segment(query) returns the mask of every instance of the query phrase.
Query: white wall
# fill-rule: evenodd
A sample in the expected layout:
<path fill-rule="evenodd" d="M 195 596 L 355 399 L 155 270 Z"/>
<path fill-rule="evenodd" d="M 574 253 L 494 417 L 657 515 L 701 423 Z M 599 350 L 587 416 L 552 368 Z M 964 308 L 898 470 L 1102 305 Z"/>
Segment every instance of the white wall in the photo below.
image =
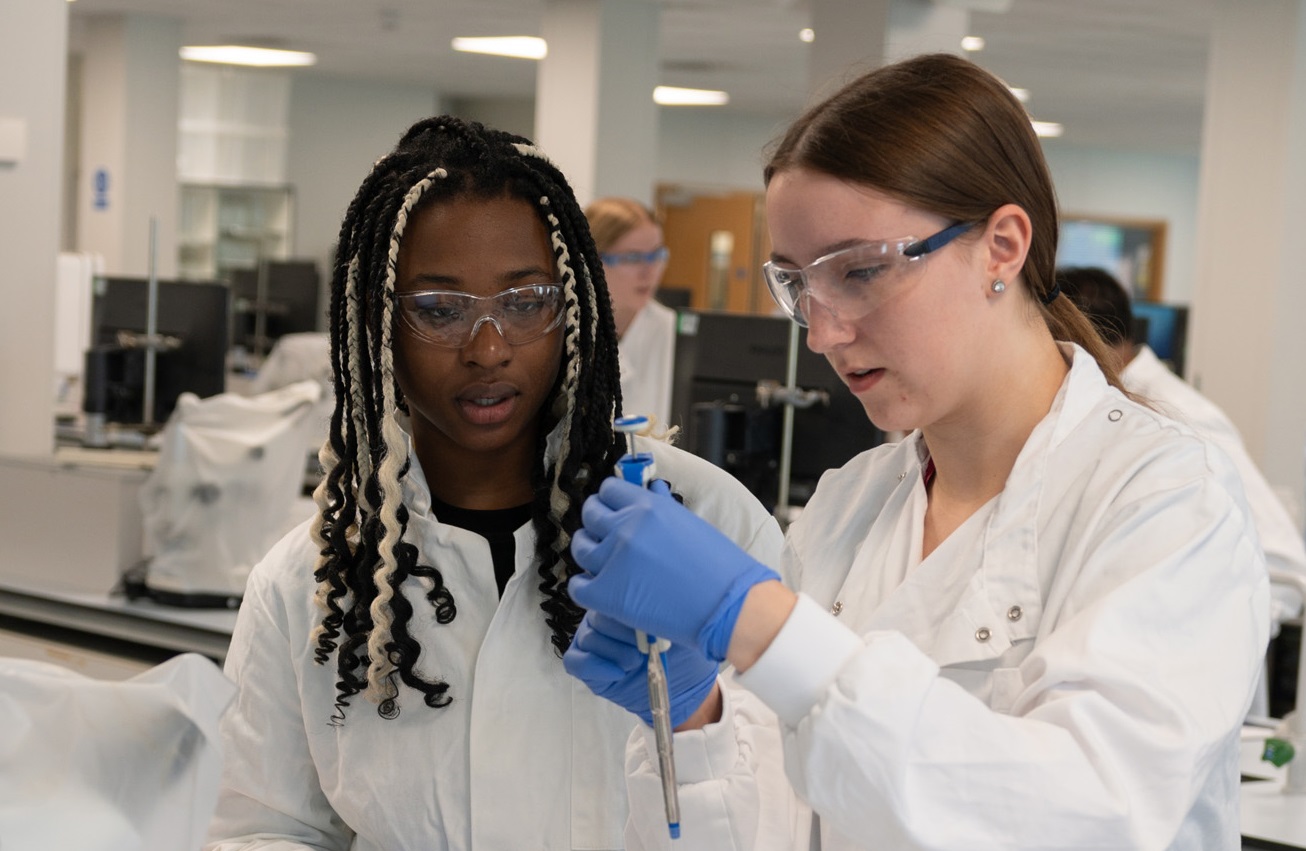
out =
<path fill-rule="evenodd" d="M 344 215 L 358 187 L 376 161 L 391 150 L 408 126 L 441 110 L 435 88 L 378 84 L 313 75 L 296 75 L 292 84 L 289 124 L 288 180 L 295 190 L 294 256 L 315 260 L 323 277 L 323 293 L 328 293 L 335 246 Z M 322 306 L 324 314 L 330 305 L 324 296 Z"/>
<path fill-rule="evenodd" d="M 0 313 L 0 454 L 44 455 L 53 448 L 54 372 L 54 315 L 57 252 L 60 244 L 60 213 L 67 30 L 67 4 L 40 0 L 4 0 L 4 25 L 0 27 L 0 118 L 15 129 L 23 150 L 14 162 L 0 163 L 0 302 L 6 306 Z"/>
<path fill-rule="evenodd" d="M 1200 161 L 1198 156 L 1131 153 L 1067 146 L 1054 139 L 1044 142 L 1044 149 L 1058 194 L 1062 213 L 1165 221 L 1167 225 L 1165 253 L 1162 275 L 1162 300 L 1187 303 L 1193 300 L 1195 281 L 1196 231 Z"/>
<path fill-rule="evenodd" d="M 767 145 L 776 139 L 793 116 L 778 116 L 724 113 L 708 108 L 667 108 L 661 109 L 657 177 L 658 182 L 734 188 L 761 191 L 764 154 Z"/>

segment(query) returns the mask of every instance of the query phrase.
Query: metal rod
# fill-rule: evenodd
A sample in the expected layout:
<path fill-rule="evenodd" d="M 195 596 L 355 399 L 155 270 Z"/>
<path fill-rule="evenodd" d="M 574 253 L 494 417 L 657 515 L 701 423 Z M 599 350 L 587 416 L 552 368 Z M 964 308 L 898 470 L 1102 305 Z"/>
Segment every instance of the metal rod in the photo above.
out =
<path fill-rule="evenodd" d="M 256 299 L 254 313 L 254 354 L 256 358 L 260 358 L 266 353 L 267 317 L 267 312 L 269 308 L 269 283 L 268 279 L 269 271 L 267 261 L 259 259 L 256 269 Z"/>
<path fill-rule="evenodd" d="M 792 448 L 794 413 L 794 405 L 786 401 L 782 415 L 782 429 L 778 477 L 778 487 L 775 514 L 782 527 L 787 526 L 792 458 Z M 788 397 L 792 400 L 796 382 L 799 340 L 799 327 L 797 323 L 790 322 L 788 343 L 785 386 L 789 392 Z"/>
<path fill-rule="evenodd" d="M 157 252 L 157 219 L 152 216 L 149 221 L 148 285 L 146 331 L 144 358 L 144 378 L 142 424 L 151 425 L 154 419 L 156 380 L 156 362 L 158 346 L 157 314 L 158 310 L 158 283 L 156 262 Z"/>

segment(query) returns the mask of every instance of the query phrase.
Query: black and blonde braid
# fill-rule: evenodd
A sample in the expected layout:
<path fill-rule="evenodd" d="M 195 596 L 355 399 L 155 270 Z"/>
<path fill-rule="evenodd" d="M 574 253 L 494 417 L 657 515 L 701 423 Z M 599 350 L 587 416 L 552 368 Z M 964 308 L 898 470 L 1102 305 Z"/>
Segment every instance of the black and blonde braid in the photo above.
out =
<path fill-rule="evenodd" d="M 314 573 L 322 618 L 311 638 L 319 665 L 336 656 L 337 692 L 333 722 L 342 722 L 351 697 L 363 691 L 386 719 L 398 714 L 399 681 L 421 693 L 428 707 L 445 707 L 452 699 L 447 682 L 418 675 L 414 669 L 421 649 L 408 630 L 414 610 L 399 589 L 410 576 L 425 577 L 431 586 L 426 595 L 438 624 L 455 619 L 457 607 L 437 564 L 419 564 L 417 548 L 404 540 L 409 516 L 401 495 L 409 464 L 406 443 L 395 416 L 404 406 L 394 375 L 391 314 L 398 254 L 408 218 L 420 205 L 457 197 L 492 198 L 508 195 L 532 202 L 548 231 L 564 296 L 565 330 L 562 363 L 536 447 L 540 463 L 531 471 L 532 506 L 542 610 L 558 655 L 567 648 L 583 613 L 566 594 L 566 580 L 578 570 L 568 550 L 584 501 L 615 462 L 621 448 L 612 431 L 612 416 L 620 411 L 617 338 L 602 269 L 584 215 L 562 173 L 526 139 L 446 116 L 416 123 L 363 182 L 343 221 L 332 280 L 330 332 L 336 404 L 320 459 L 325 474 L 314 495 L 319 510 L 310 531 L 319 551 Z M 557 428 L 557 450 L 545 461 L 549 434 Z"/>

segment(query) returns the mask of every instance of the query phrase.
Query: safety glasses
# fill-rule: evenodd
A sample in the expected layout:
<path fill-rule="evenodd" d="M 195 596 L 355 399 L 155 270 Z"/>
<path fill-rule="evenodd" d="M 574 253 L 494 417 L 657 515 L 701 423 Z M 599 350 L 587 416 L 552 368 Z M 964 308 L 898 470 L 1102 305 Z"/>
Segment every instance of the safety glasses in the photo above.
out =
<path fill-rule="evenodd" d="M 503 291 L 493 296 L 478 296 L 456 291 L 432 290 L 397 293 L 395 299 L 404 322 L 415 335 L 425 341 L 446 348 L 462 348 L 470 343 L 485 323 L 493 324 L 505 341 L 512 345 L 529 343 L 548 334 L 561 324 L 563 317 L 563 289 L 557 283 L 519 287 Z"/>
<path fill-rule="evenodd" d="M 605 266 L 613 267 L 633 265 L 653 265 L 666 262 L 669 257 L 669 250 L 665 245 L 651 251 L 645 252 L 635 251 L 619 253 L 604 253 L 599 256 Z"/>
<path fill-rule="evenodd" d="M 764 278 L 775 301 L 799 325 L 808 327 L 813 302 L 818 304 L 840 321 L 855 321 L 868 315 L 910 281 L 923 258 L 940 249 L 973 227 L 973 223 L 957 223 L 923 240 L 911 236 L 883 242 L 870 242 L 827 254 L 801 269 L 788 267 L 769 261 L 763 265 Z"/>

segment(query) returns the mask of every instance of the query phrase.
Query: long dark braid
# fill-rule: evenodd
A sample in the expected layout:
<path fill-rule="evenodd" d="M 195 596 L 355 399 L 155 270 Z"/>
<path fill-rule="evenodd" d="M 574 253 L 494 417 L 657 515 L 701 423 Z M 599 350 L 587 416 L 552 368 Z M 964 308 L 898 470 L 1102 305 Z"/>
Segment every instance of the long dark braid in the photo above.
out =
<path fill-rule="evenodd" d="M 535 206 L 548 231 L 564 296 L 565 328 L 562 363 L 537 442 L 538 465 L 531 471 L 532 515 L 544 618 L 559 655 L 567 648 L 583 613 L 566 594 L 566 580 L 579 570 L 568 550 L 584 500 L 613 466 L 621 448 L 612 430 L 612 417 L 621 411 L 616 334 L 603 272 L 583 214 L 565 177 L 526 139 L 446 116 L 417 122 L 362 183 L 343 220 L 332 279 L 330 332 L 336 404 L 320 459 L 325 474 L 314 495 L 319 510 L 310 532 L 320 551 L 314 573 L 322 619 L 312 636 L 315 661 L 324 665 L 334 654 L 338 679 L 334 721 L 340 723 L 352 697 L 363 691 L 386 719 L 398 714 L 398 680 L 421 693 L 428 707 L 446 706 L 452 699 L 447 682 L 420 677 L 414 670 L 421 648 L 408 631 L 415 611 L 399 589 L 410 576 L 424 577 L 431 587 L 426 596 L 438 623 L 447 624 L 457 616 L 456 604 L 436 564 L 419 564 L 417 548 L 404 540 L 410 514 L 402 501 L 402 483 L 409 469 L 406 442 L 394 415 L 404 407 L 392 364 L 392 307 L 398 252 L 409 216 L 420 205 L 454 197 L 519 197 Z"/>

